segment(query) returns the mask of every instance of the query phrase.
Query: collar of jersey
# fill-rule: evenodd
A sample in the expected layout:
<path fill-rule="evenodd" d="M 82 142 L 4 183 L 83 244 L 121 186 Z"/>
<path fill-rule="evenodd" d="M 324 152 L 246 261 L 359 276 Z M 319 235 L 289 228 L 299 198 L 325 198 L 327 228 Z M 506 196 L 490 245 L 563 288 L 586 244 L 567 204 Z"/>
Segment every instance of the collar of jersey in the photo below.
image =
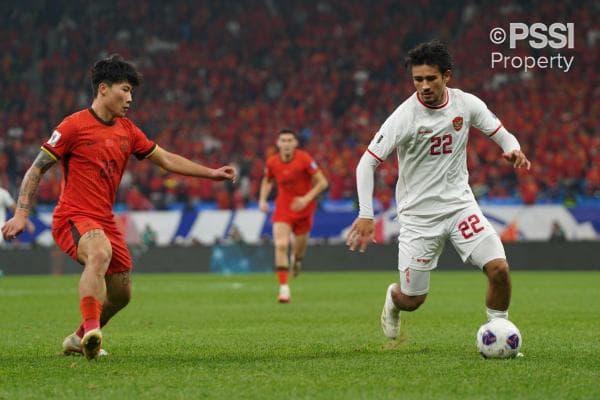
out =
<path fill-rule="evenodd" d="M 93 116 L 94 118 L 104 125 L 108 126 L 112 126 L 117 122 L 114 120 L 110 121 L 106 121 L 99 117 L 93 109 L 92 107 L 89 107 L 88 110 Z"/>
<path fill-rule="evenodd" d="M 449 102 L 449 92 L 447 86 L 445 89 L 446 99 L 443 103 L 437 106 L 430 106 L 423 102 L 419 95 L 419 94 L 417 91 L 416 94 L 417 98 L 420 103 L 427 108 L 432 109 L 439 109 L 443 108 L 447 106 Z"/>

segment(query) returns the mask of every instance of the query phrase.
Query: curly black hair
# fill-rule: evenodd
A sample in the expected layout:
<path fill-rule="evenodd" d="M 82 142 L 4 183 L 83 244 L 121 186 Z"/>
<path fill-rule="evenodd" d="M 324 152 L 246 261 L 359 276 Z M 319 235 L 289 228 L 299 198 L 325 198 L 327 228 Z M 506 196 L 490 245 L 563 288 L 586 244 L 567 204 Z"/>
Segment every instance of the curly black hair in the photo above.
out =
<path fill-rule="evenodd" d="M 430 40 L 432 41 L 422 43 L 409 51 L 408 55 L 405 59 L 405 67 L 409 70 L 412 66 L 425 65 L 437 66 L 442 74 L 447 71 L 452 70 L 452 57 L 446 45 L 437 39 Z"/>
<path fill-rule="evenodd" d="M 141 74 L 137 71 L 133 65 L 127 62 L 118 54 L 112 54 L 107 58 L 97 61 L 92 68 L 91 75 L 91 79 L 93 96 L 96 97 L 97 95 L 99 84 L 103 82 L 109 85 L 109 86 L 116 83 L 126 82 L 135 87 L 139 86 L 141 83 Z"/>

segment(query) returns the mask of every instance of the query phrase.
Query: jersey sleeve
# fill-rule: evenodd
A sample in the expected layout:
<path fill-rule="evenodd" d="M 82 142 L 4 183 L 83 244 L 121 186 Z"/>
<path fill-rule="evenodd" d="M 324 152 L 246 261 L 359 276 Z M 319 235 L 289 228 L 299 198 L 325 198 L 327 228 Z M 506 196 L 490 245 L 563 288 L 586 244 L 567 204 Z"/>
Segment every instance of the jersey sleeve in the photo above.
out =
<path fill-rule="evenodd" d="M 128 121 L 129 129 L 132 134 L 132 152 L 136 157 L 139 160 L 145 159 L 151 156 L 158 150 L 158 146 L 152 141 L 134 124 Z"/>
<path fill-rule="evenodd" d="M 272 179 L 274 178 L 273 167 L 271 162 L 271 158 L 268 158 L 265 163 L 264 174 L 268 179 Z"/>
<path fill-rule="evenodd" d="M 479 130 L 487 136 L 490 137 L 497 133 L 502 126 L 501 122 L 487 107 L 483 101 L 474 95 L 468 94 L 467 97 L 467 101 L 471 116 L 471 125 Z"/>
<path fill-rule="evenodd" d="M 305 169 L 310 176 L 314 175 L 319 169 L 319 168 L 315 160 L 307 153 L 305 153 Z"/>
<path fill-rule="evenodd" d="M 60 160 L 65 154 L 68 154 L 72 147 L 73 140 L 77 133 L 78 127 L 73 117 L 66 117 L 54 130 L 51 136 L 40 148 L 56 161 Z"/>
<path fill-rule="evenodd" d="M 402 144 L 408 136 L 409 131 L 408 126 L 409 113 L 407 111 L 407 103 L 405 102 L 396 109 L 386 120 L 382 125 L 370 143 L 367 149 L 368 153 L 380 162 L 386 159 L 392 151 Z"/>

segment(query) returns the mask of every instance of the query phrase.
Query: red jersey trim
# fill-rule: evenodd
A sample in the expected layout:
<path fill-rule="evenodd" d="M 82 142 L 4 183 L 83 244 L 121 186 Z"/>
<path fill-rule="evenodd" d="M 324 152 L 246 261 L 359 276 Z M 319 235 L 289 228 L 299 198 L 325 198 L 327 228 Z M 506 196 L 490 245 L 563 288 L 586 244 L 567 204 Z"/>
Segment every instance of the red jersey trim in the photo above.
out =
<path fill-rule="evenodd" d="M 56 161 L 57 161 L 61 158 L 49 149 L 45 147 L 43 145 L 39 148 L 47 154 L 53 159 Z"/>
<path fill-rule="evenodd" d="M 367 152 L 380 162 L 383 162 L 383 160 L 371 151 L 368 149 L 367 148 Z"/>
<path fill-rule="evenodd" d="M 487 137 L 491 137 L 498 132 L 499 129 L 502 128 L 503 125 L 501 124 Z"/>
<path fill-rule="evenodd" d="M 449 99 L 449 94 L 447 88 L 445 88 L 446 99 L 444 103 L 440 105 L 436 106 L 430 106 L 423 102 L 421 98 L 420 97 L 418 91 L 416 94 L 418 100 L 421 104 L 427 108 L 432 109 L 440 109 L 448 105 Z"/>

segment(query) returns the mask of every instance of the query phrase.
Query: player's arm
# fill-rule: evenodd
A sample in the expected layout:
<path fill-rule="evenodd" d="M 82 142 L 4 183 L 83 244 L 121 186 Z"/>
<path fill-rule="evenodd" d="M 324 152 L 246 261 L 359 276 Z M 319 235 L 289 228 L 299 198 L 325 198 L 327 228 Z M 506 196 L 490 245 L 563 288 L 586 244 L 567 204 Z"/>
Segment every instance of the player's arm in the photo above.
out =
<path fill-rule="evenodd" d="M 294 211 L 299 211 L 303 209 L 321 193 L 328 188 L 328 182 L 321 170 L 317 170 L 313 175 L 311 179 L 312 183 L 311 190 L 303 196 L 294 198 L 290 208 Z"/>
<path fill-rule="evenodd" d="M 27 219 L 26 226 L 26 228 L 29 233 L 33 233 L 35 230 L 35 226 L 31 220 Z M 16 213 L 16 203 L 13 202 L 12 204 L 7 207 L 12 211 L 13 215 Z"/>
<path fill-rule="evenodd" d="M 356 169 L 357 188 L 359 205 L 359 215 L 353 223 L 347 237 L 346 245 L 353 251 L 357 249 L 362 252 L 365 251 L 369 243 L 374 242 L 374 219 L 373 204 L 374 174 L 376 169 L 380 162 L 371 152 L 367 151 L 362 156 Z"/>
<path fill-rule="evenodd" d="M 232 166 L 225 166 L 215 169 L 207 167 L 176 154 L 167 151 L 159 147 L 157 149 L 149 158 L 153 163 L 170 172 L 182 175 L 206 178 L 219 181 L 224 180 L 228 180 L 235 181 L 237 176 L 237 170 Z"/>
<path fill-rule="evenodd" d="M 259 193 L 259 207 L 261 211 L 266 212 L 268 211 L 268 205 L 267 200 L 270 193 L 273 187 L 273 179 L 265 174 L 262 178 Z"/>
<path fill-rule="evenodd" d="M 466 95 L 468 107 L 472 116 L 472 124 L 483 133 L 497 143 L 503 150 L 502 156 L 508 161 L 512 163 L 515 168 L 524 168 L 529 169 L 531 165 L 530 162 L 522 151 L 519 143 L 515 136 L 513 135 L 504 128 L 498 118 L 490 111 L 482 100 L 471 94 Z"/>
<path fill-rule="evenodd" d="M 39 186 L 40 181 L 44 173 L 50 169 L 56 162 L 56 159 L 44 150 L 41 150 L 31 166 L 26 173 L 21 184 L 14 215 L 2 228 L 2 233 L 5 240 L 12 240 L 23 231 L 28 224 L 28 217 L 33 206 L 35 195 Z"/>
<path fill-rule="evenodd" d="M 524 168 L 528 170 L 530 169 L 531 163 L 530 162 L 522 151 L 519 143 L 515 136 L 508 132 L 504 127 L 500 127 L 490 138 L 498 144 L 503 150 L 503 158 L 512 163 L 515 168 Z"/>

